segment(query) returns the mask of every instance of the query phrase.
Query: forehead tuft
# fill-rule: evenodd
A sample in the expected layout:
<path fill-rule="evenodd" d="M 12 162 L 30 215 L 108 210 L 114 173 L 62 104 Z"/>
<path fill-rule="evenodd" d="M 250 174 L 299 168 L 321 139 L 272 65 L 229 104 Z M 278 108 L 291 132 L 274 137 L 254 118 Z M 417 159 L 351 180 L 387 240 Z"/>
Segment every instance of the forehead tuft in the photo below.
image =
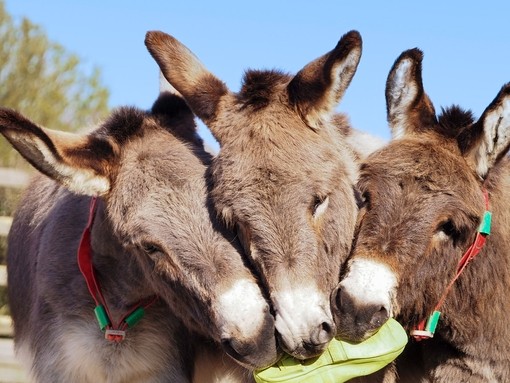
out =
<path fill-rule="evenodd" d="M 460 131 L 464 128 L 473 124 L 475 120 L 473 115 L 470 110 L 465 110 L 456 105 L 447 108 L 443 108 L 441 113 L 438 118 L 439 125 L 441 130 L 441 133 L 448 137 L 456 137 Z"/>
<path fill-rule="evenodd" d="M 368 182 L 375 183 L 384 181 L 392 183 L 405 180 L 412 180 L 426 183 L 440 189 L 452 189 L 467 183 L 476 182 L 473 173 L 463 158 L 458 152 L 452 149 L 453 144 L 448 141 L 438 141 L 433 135 L 430 140 L 422 135 L 419 137 L 396 140 L 374 153 L 360 167 L 360 183 Z"/>
<path fill-rule="evenodd" d="M 98 134 L 111 137 L 117 144 L 122 145 L 133 138 L 143 136 L 147 130 L 159 129 L 163 129 L 180 138 L 195 145 L 202 146 L 202 140 L 196 135 L 196 126 L 192 112 L 181 97 L 168 93 L 163 93 L 155 102 L 151 110 L 146 111 L 133 107 L 122 107 L 115 109 L 107 119 L 101 124 L 101 128 L 95 132 Z"/>
<path fill-rule="evenodd" d="M 238 96 L 239 101 L 246 107 L 251 107 L 255 109 L 260 109 L 269 105 L 274 98 L 274 96 L 281 87 L 283 85 L 290 81 L 290 77 L 282 72 L 275 70 L 267 70 L 263 71 L 259 70 L 249 70 L 245 72 L 243 79 L 243 84 Z"/>
<path fill-rule="evenodd" d="M 104 134 L 110 136 L 120 145 L 134 135 L 140 134 L 142 127 L 147 116 L 146 112 L 145 112 L 133 107 L 122 107 L 116 109 L 104 122 L 101 127 L 97 132 L 99 135 Z"/>

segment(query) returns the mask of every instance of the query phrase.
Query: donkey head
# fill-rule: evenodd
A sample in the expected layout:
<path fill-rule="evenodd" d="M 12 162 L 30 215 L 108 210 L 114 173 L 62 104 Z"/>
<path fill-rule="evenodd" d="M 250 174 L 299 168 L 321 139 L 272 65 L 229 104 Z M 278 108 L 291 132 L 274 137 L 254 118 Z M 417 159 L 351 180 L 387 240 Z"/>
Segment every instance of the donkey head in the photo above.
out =
<path fill-rule="evenodd" d="M 310 63 L 294 76 L 275 71 L 247 71 L 241 91 L 233 94 L 221 81 L 208 71 L 188 49 L 172 37 L 161 32 L 148 32 L 145 42 L 168 81 L 181 93 L 195 114 L 205 122 L 220 143 L 221 151 L 210 166 L 213 182 L 211 194 L 217 212 L 224 222 L 236 229 L 245 251 L 268 291 L 275 313 L 277 329 L 284 349 L 297 358 L 308 358 L 321 352 L 336 333 L 329 302 L 330 293 L 338 281 L 341 262 L 346 258 L 351 245 L 357 209 L 353 191 L 356 173 L 353 156 L 333 118 L 334 108 L 342 97 L 356 70 L 361 54 L 361 37 L 354 30 L 344 36 L 332 51 Z M 341 117 L 336 120 L 345 126 L 347 121 Z"/>
<path fill-rule="evenodd" d="M 346 275 L 331 298 L 340 335 L 350 340 L 360 340 L 370 335 L 391 316 L 398 316 L 405 325 L 414 326 L 431 313 L 457 271 L 458 262 L 474 240 L 485 206 L 482 190 L 484 181 L 506 152 L 510 143 L 510 84 L 505 85 L 477 122 L 470 113 L 454 107 L 442 111 L 437 119 L 432 103 L 424 91 L 421 76 L 422 53 L 416 48 L 403 53 L 396 61 L 389 74 L 386 87 L 387 112 L 393 138 L 390 144 L 370 156 L 361 166 L 359 185 L 364 201 L 358 220 L 357 237 Z M 471 288 L 461 277 L 456 283 L 463 284 L 468 292 Z M 457 302 L 456 292 L 452 290 L 448 297 Z M 465 305 L 472 303 L 457 299 Z"/>
<path fill-rule="evenodd" d="M 116 264 L 137 268 L 129 275 L 140 275 L 141 282 L 123 280 L 123 270 L 111 270 L 120 284 L 138 287 L 129 293 L 142 296 L 157 294 L 162 297 L 187 326 L 223 344 L 228 354 L 243 364 L 253 367 L 267 366 L 277 359 L 274 319 L 255 278 L 244 263 L 234 239 L 211 218 L 207 194 L 206 171 L 210 157 L 204 152 L 201 142 L 197 137 L 192 113 L 180 97 L 168 94 L 161 96 L 149 113 L 130 108 L 119 109 L 96 130 L 86 135 L 65 133 L 39 127 L 16 112 L 0 108 L 0 131 L 25 158 L 40 171 L 66 187 L 74 193 L 101 197 L 100 209 L 92 234 L 94 255 L 106 254 L 119 260 Z"/>

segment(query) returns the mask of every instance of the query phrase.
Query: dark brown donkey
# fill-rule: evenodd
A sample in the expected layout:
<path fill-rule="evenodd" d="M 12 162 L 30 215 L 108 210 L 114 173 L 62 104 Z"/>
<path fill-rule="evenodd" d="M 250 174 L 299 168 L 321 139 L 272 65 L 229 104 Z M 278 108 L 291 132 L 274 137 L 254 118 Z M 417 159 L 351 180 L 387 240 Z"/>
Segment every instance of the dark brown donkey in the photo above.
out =
<path fill-rule="evenodd" d="M 195 114 L 205 122 L 219 142 L 222 149 L 210 168 L 213 178 L 212 197 L 219 216 L 231 227 L 236 229 L 250 260 L 262 278 L 270 296 L 276 319 L 276 327 L 284 350 L 298 358 L 307 358 L 322 352 L 336 332 L 330 307 L 330 293 L 338 282 L 340 266 L 350 250 L 357 211 L 353 188 L 357 173 L 353 152 L 346 142 L 349 129 L 345 117 L 334 115 L 334 110 L 355 73 L 361 54 L 361 38 L 355 30 L 346 34 L 332 51 L 310 63 L 294 76 L 275 71 L 246 71 L 241 91 L 234 94 L 217 78 L 184 46 L 174 38 L 161 32 L 154 31 L 147 34 L 145 43 L 168 81 L 181 93 Z"/>
<path fill-rule="evenodd" d="M 364 198 L 364 206 L 360 214 L 357 240 L 347 273 L 334 297 L 337 310 L 340 335 L 353 340 L 363 339 L 381 325 L 388 316 L 394 316 L 410 330 L 414 329 L 436 309 L 442 312 L 434 338 L 411 343 L 410 351 L 414 348 L 421 356 L 410 363 L 425 382 L 510 382 L 510 328 L 506 320 L 510 317 L 510 211 L 510 161 L 506 155 L 510 142 L 510 84 L 506 84 L 476 122 L 471 113 L 454 106 L 444 110 L 437 118 L 432 104 L 423 88 L 421 74 L 422 52 L 414 49 L 405 52 L 397 59 L 389 75 L 386 88 L 388 119 L 394 138 L 388 146 L 372 154 L 361 167 L 359 186 Z M 455 281 L 463 256 L 473 243 L 483 242 L 484 234 L 477 234 L 487 205 L 493 214 L 492 231 L 480 253 L 470 261 Z M 418 377 L 410 378 L 401 370 L 402 381 L 420 381 Z M 488 191 L 488 202 L 484 196 L 484 190 Z"/>
<path fill-rule="evenodd" d="M 196 134 L 192 113 L 181 98 L 167 93 L 160 97 L 149 113 L 131 108 L 119 108 L 97 129 L 86 135 L 65 133 L 42 128 L 12 110 L 0 108 L 0 131 L 25 158 L 42 173 L 29 186 L 16 213 L 9 237 L 8 270 L 9 299 L 14 322 L 16 353 L 24 360 L 35 382 L 188 382 L 192 378 L 194 353 L 212 342 L 196 340 L 202 336 L 225 345 L 225 350 L 244 366 L 258 367 L 270 364 L 277 358 L 274 319 L 256 281 L 245 265 L 232 238 L 210 216 L 205 174 L 210 158 Z M 93 278 L 87 280 L 92 286 L 92 294 L 106 309 L 96 309 L 105 333 L 100 330 L 94 314 L 95 303 L 77 263 L 77 250 L 89 216 L 90 195 L 98 197 L 89 239 L 85 234 L 80 250 L 85 260 L 79 265 L 88 274 L 94 273 L 100 293 L 95 289 Z M 145 315 L 137 324 L 142 308 L 127 318 L 125 323 L 120 320 L 139 305 L 144 309 Z"/>

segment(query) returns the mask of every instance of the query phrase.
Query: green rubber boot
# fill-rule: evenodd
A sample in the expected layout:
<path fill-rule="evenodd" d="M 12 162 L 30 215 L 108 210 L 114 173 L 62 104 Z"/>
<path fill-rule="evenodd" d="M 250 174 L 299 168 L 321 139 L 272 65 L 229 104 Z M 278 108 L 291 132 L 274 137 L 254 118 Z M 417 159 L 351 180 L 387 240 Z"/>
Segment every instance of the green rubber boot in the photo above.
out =
<path fill-rule="evenodd" d="M 275 365 L 255 372 L 254 376 L 257 383 L 277 383 L 281 382 L 294 383 L 304 382 L 309 383 L 335 383 L 344 382 L 356 377 L 368 375 L 379 370 L 391 362 L 403 351 L 408 339 L 406 332 L 398 322 L 391 318 L 375 334 L 363 342 L 355 344 L 333 339 L 326 350 L 318 357 L 302 361 L 287 355 L 283 356 Z"/>

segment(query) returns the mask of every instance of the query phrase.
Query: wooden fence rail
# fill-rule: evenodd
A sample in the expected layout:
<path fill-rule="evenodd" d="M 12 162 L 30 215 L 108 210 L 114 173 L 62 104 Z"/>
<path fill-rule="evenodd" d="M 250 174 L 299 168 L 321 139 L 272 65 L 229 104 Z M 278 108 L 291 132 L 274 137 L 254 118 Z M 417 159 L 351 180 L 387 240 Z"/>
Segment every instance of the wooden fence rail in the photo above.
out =
<path fill-rule="evenodd" d="M 12 222 L 12 217 L 0 216 L 0 236 L 7 236 Z"/>
<path fill-rule="evenodd" d="M 19 188 L 23 188 L 27 184 L 30 177 L 28 173 L 16 169 L 0 167 L 0 186 L 5 187 Z"/>
<path fill-rule="evenodd" d="M 28 382 L 26 375 L 23 371 L 19 363 L 14 356 L 14 352 L 12 336 L 12 321 L 9 315 L 0 315 L 0 382 L 19 383 L 24 382 Z M 26 186 L 30 177 L 29 173 L 14 169 L 0 167 L 0 187 L 5 187 L 9 188 L 20 189 Z M 4 237 L 8 234 L 12 221 L 11 217 L 0 216 L 0 236 Z M 7 287 L 7 272 L 6 265 L 0 265 L 0 287 Z M 5 302 L 0 302 L 0 308 Z"/>
<path fill-rule="evenodd" d="M 22 188 L 27 184 L 29 177 L 27 173 L 19 170 L 8 168 L 4 168 L 0 167 L 0 187 L 17 188 Z M 11 318 L 6 315 L 0 315 L 0 337 L 8 337 L 12 336 L 12 331 Z M 12 222 L 12 217 L 0 216 L 0 236 L 7 236 Z M 5 265 L 0 265 L 0 287 L 4 287 L 7 286 L 7 273 Z"/>
<path fill-rule="evenodd" d="M 10 316 L 6 315 L 0 315 L 0 337 L 12 337 L 12 322 Z M 0 265 L 0 286 L 4 287 L 7 286 L 7 273 L 6 266 L 4 265 Z"/>
<path fill-rule="evenodd" d="M 16 169 L 0 167 L 0 187 L 16 188 L 19 189 L 24 187 L 28 182 L 30 175 L 27 173 Z M 12 336 L 11 318 L 6 315 L 0 315 L 0 337 Z M 0 236 L 7 236 L 12 222 L 12 217 L 0 216 Z M 5 265 L 0 265 L 0 287 L 3 287 L 7 286 L 7 273 Z"/>

